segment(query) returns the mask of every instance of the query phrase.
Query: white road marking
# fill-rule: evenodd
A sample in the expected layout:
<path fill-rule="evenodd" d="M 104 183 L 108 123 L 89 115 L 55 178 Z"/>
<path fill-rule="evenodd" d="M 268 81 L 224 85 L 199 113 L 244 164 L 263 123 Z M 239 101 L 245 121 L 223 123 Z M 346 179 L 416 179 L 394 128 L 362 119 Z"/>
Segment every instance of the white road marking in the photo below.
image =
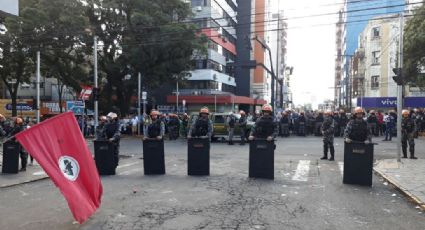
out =
<path fill-rule="evenodd" d="M 118 169 L 128 167 L 138 164 L 140 162 L 135 162 L 131 163 L 120 165 L 116 168 Z"/>
<path fill-rule="evenodd" d="M 135 168 L 137 169 L 133 169 L 121 172 L 122 173 L 118 173 L 118 175 L 129 175 L 137 172 L 141 172 L 143 170 L 140 168 Z"/>
<path fill-rule="evenodd" d="M 292 180 L 297 181 L 306 181 L 308 180 L 308 176 L 310 168 L 310 161 L 308 160 L 300 160 L 297 166 L 296 172 L 292 178 Z"/>
<path fill-rule="evenodd" d="M 36 176 L 40 176 L 45 175 L 47 174 L 43 171 L 36 171 L 38 172 L 34 172 L 33 175 Z"/>
<path fill-rule="evenodd" d="M 342 162 L 338 162 L 338 164 L 341 175 L 343 175 L 344 171 L 344 163 Z"/>

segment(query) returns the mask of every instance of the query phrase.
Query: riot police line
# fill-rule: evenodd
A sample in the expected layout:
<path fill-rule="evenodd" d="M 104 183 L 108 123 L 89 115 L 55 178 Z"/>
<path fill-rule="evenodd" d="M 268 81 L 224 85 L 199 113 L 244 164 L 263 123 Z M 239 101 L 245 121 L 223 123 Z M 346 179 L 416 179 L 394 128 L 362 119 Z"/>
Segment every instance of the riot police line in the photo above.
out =
<path fill-rule="evenodd" d="M 249 137 L 250 142 L 249 163 L 249 176 L 274 179 L 274 153 L 275 147 L 274 140 L 279 133 L 279 128 L 273 115 L 272 107 L 264 104 L 261 116 L 257 118 L 255 124 L 251 129 Z M 94 144 L 96 165 L 100 174 L 105 175 L 114 175 L 119 162 L 120 132 L 120 126 L 117 114 L 112 112 L 105 116 L 100 117 L 100 123 L 98 127 Z M 188 175 L 209 175 L 209 166 L 210 144 L 213 128 L 212 122 L 209 118 L 209 111 L 206 107 L 201 109 L 198 117 L 194 119 L 188 131 Z M 145 127 L 143 141 L 144 167 L 146 175 L 155 174 L 165 174 L 164 146 L 165 124 L 159 117 L 159 111 L 153 110 L 150 115 L 151 123 Z M 354 112 L 354 117 L 348 122 L 344 132 L 345 144 L 344 161 L 347 168 L 345 172 L 349 172 L 349 166 L 356 158 L 349 160 L 351 155 L 347 155 L 347 151 L 351 154 L 361 153 L 367 157 L 369 163 L 364 164 L 371 173 L 373 158 L 373 147 L 366 148 L 365 140 L 371 141 L 372 134 L 367 122 L 364 118 L 365 114 L 364 109 L 356 108 Z M 333 138 L 336 131 L 335 124 L 331 111 L 325 111 L 319 130 L 323 138 L 323 150 L 324 156 L 320 159 L 333 161 L 335 152 L 333 144 Z M 21 170 L 25 171 L 28 154 L 12 139 L 4 145 L 4 162 L 14 162 L 14 164 L 3 164 L 3 172 L 17 173 L 18 154 L 21 158 L 22 166 Z M 407 146 L 409 146 L 410 158 L 415 160 L 414 151 L 414 123 L 409 115 L 409 111 L 404 110 L 402 128 L 403 157 L 407 159 Z M 8 133 L 11 137 L 25 128 L 21 118 L 15 118 L 13 128 L 9 128 L 3 124 L 1 132 Z M 327 158 L 329 150 L 331 157 Z M 5 117 L 0 116 L 2 122 Z M 348 179 L 343 181 L 348 183 Z"/>

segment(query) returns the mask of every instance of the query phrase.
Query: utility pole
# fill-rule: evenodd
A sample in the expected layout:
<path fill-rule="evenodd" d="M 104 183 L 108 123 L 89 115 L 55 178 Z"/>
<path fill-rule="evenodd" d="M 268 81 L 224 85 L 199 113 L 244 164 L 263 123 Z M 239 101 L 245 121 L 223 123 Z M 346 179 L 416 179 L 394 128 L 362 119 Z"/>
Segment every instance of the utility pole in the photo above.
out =
<path fill-rule="evenodd" d="M 138 76 L 138 104 L 137 108 L 138 112 L 138 122 L 140 123 L 141 119 L 141 74 L 139 71 Z M 139 124 L 138 125 L 138 134 L 140 137 L 140 124 Z"/>
<path fill-rule="evenodd" d="M 40 123 L 40 81 L 41 77 L 40 74 L 40 51 L 37 51 L 37 60 L 36 85 L 36 101 L 37 107 L 36 111 L 37 113 L 36 115 L 37 123 Z"/>
<path fill-rule="evenodd" d="M 281 34 L 280 25 L 280 19 L 281 21 L 280 12 L 280 1 L 278 1 L 278 8 L 277 31 L 276 29 L 277 36 L 276 53 L 276 72 L 278 77 L 280 76 L 279 72 L 279 68 L 280 64 L 279 65 L 280 43 L 280 32 Z M 280 106 L 278 107 L 282 107 L 282 102 L 283 101 L 279 100 L 280 102 Z M 276 99 L 278 94 L 276 89 Z M 277 82 L 279 82 L 279 79 L 277 79 Z M 283 82 L 283 80 L 281 84 L 282 86 Z M 282 87 L 278 87 L 276 88 L 280 88 Z M 280 93 L 279 94 L 280 96 Z"/>
<path fill-rule="evenodd" d="M 179 84 L 178 79 L 177 77 L 176 90 L 176 113 L 178 113 L 179 105 Z"/>
<path fill-rule="evenodd" d="M 402 119 L 403 97 L 403 89 L 404 87 L 403 80 L 403 34 L 404 26 L 403 13 L 400 13 L 400 27 L 399 48 L 399 64 L 400 72 L 401 84 L 397 84 L 397 161 L 401 163 L 401 147 L 402 149 L 401 142 L 402 139 L 401 134 L 402 136 L 401 127 Z"/>
<path fill-rule="evenodd" d="M 96 89 L 96 93 L 98 93 L 98 66 L 97 47 L 97 36 L 94 36 L 94 49 L 93 53 L 94 57 L 94 86 Z M 96 97 L 94 101 L 94 113 L 95 129 L 95 133 L 96 133 L 98 125 L 98 120 L 99 116 L 98 111 L 98 95 L 96 95 Z"/>

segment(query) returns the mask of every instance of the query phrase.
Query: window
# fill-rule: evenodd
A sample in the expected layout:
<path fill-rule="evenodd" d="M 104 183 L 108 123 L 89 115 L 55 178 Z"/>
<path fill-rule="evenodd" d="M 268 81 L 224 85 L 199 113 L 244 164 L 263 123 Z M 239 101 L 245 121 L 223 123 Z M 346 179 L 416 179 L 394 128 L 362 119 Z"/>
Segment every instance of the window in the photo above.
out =
<path fill-rule="evenodd" d="M 376 28 L 372 28 L 372 39 L 375 38 L 381 37 L 380 36 L 380 27 L 374 27 Z"/>
<path fill-rule="evenodd" d="M 376 89 L 379 88 L 379 83 L 380 77 L 378 76 L 372 76 L 371 79 L 371 87 L 372 89 Z"/>
<path fill-rule="evenodd" d="M 376 51 L 372 52 L 372 65 L 379 65 L 380 63 L 379 58 L 380 60 L 380 51 Z"/>

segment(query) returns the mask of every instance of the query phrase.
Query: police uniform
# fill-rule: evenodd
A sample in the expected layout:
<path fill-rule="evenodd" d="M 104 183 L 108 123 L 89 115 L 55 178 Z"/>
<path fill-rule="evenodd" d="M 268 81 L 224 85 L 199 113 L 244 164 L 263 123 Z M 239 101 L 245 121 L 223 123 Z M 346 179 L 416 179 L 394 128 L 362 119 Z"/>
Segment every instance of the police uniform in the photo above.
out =
<path fill-rule="evenodd" d="M 278 133 L 278 126 L 274 120 L 275 119 L 271 116 L 261 116 L 255 123 L 251 130 L 251 132 L 250 136 L 257 138 L 265 139 L 271 136 L 271 137 L 276 138 L 276 137 Z"/>
<path fill-rule="evenodd" d="M 281 130 L 281 135 L 284 137 L 288 137 L 289 135 L 289 116 L 286 114 L 284 114 L 280 120 Z"/>
<path fill-rule="evenodd" d="M 174 116 L 170 116 L 168 123 L 168 127 L 169 139 L 172 140 L 176 140 L 178 137 L 179 128 L 180 124 L 180 121 L 176 115 L 172 115 Z"/>
<path fill-rule="evenodd" d="M 364 142 L 367 140 L 371 141 L 371 137 L 367 122 L 362 119 L 352 119 L 347 125 L 345 130 L 344 137 L 357 142 Z"/>
<path fill-rule="evenodd" d="M 114 154 L 115 162 L 116 166 L 118 166 L 119 158 L 120 136 L 121 135 L 120 130 L 120 125 L 117 120 L 111 120 L 102 127 L 99 129 L 98 140 L 110 140 L 114 145 L 115 149 Z"/>
<path fill-rule="evenodd" d="M 230 114 L 227 119 L 228 131 L 228 142 L 229 140 L 228 144 L 231 145 L 233 145 L 233 140 L 234 132 L 236 121 L 236 119 L 234 115 L 232 114 Z"/>
<path fill-rule="evenodd" d="M 24 150 L 20 144 L 20 150 L 19 154 L 21 162 L 21 171 L 26 171 L 26 169 L 28 158 L 28 153 Z M 16 124 L 15 122 L 15 126 L 12 128 L 11 129 L 8 135 L 10 137 L 12 137 L 19 133 L 25 129 L 23 125 L 21 124 Z M 14 137 L 12 141 L 17 141 L 14 139 Z"/>
<path fill-rule="evenodd" d="M 334 152 L 335 154 L 334 145 L 334 133 L 335 123 L 332 117 L 330 116 L 325 118 L 323 123 L 322 124 L 321 128 L 321 132 L 323 136 L 323 148 L 324 156 L 320 159 L 327 159 L 328 152 L 328 148 L 330 150 L 331 158 L 328 160 L 333 161 L 334 159 Z"/>
<path fill-rule="evenodd" d="M 415 148 L 414 136 L 415 128 L 415 123 L 413 119 L 409 117 L 405 118 L 404 117 L 401 124 L 402 136 L 402 145 L 403 157 L 407 159 L 407 145 L 409 145 L 409 149 L 410 155 L 411 158 L 415 158 L 414 154 Z"/>
<path fill-rule="evenodd" d="M 213 131 L 213 125 L 211 120 L 207 117 L 204 117 L 200 116 L 195 120 L 194 120 L 189 131 L 189 132 L 188 136 L 193 137 L 206 137 L 211 138 Z"/>
<path fill-rule="evenodd" d="M 246 115 L 241 115 L 240 119 L 238 121 L 239 130 L 240 130 L 241 145 L 244 145 L 245 143 L 246 135 L 247 123 L 247 119 Z"/>
<path fill-rule="evenodd" d="M 306 119 L 304 115 L 305 114 L 300 114 L 300 116 L 298 118 L 298 128 L 297 132 L 298 136 L 305 136 L 305 129 Z"/>
<path fill-rule="evenodd" d="M 147 138 L 151 138 L 151 139 L 155 138 L 155 139 L 159 136 L 163 137 L 165 133 L 165 126 L 164 122 L 160 119 L 156 119 L 154 122 L 153 120 L 148 124 L 146 126 L 146 131 L 145 129 L 146 136 Z"/>

